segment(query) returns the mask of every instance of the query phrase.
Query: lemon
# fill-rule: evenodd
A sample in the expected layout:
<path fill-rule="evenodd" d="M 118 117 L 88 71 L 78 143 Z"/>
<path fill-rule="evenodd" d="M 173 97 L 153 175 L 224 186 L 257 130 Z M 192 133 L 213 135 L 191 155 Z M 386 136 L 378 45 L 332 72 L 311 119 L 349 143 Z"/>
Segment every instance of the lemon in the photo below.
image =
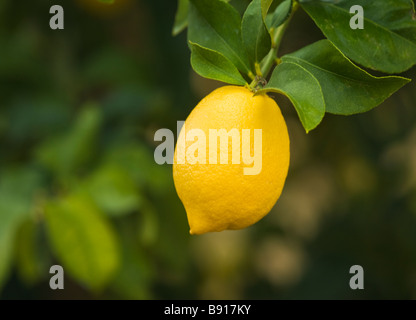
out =
<path fill-rule="evenodd" d="M 198 104 L 187 118 L 179 135 L 174 157 L 173 176 L 176 190 L 186 210 L 191 234 L 200 234 L 217 231 L 242 229 L 255 223 L 268 214 L 280 196 L 287 176 L 290 156 L 289 137 L 285 121 L 276 102 L 265 94 L 256 95 L 246 87 L 224 86 L 213 91 Z M 240 133 L 240 142 L 236 142 L 231 137 L 226 137 L 228 146 L 217 139 L 217 150 L 210 150 L 214 145 L 209 141 L 212 129 L 220 130 L 225 129 L 227 133 Z M 247 160 L 247 151 L 252 156 L 257 152 L 260 146 L 261 163 L 243 161 L 245 151 Z M 258 166 L 262 169 L 247 175 L 247 168 Z M 228 154 L 228 162 L 220 161 L 225 149 Z M 249 145 L 244 138 L 244 130 L 250 133 Z M 196 130 L 199 131 L 199 135 L 187 136 Z M 260 128 L 261 140 L 255 138 Z M 237 158 L 232 152 L 240 151 Z M 197 142 L 201 148 L 193 148 Z M 205 136 L 207 141 L 199 141 Z M 213 152 L 217 154 L 214 160 Z"/>

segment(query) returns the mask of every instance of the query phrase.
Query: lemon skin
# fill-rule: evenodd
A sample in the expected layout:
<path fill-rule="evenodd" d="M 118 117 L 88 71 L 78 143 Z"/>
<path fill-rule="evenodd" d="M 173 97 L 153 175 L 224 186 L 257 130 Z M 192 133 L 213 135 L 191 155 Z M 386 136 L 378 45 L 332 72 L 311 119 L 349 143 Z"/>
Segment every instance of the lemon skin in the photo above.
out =
<path fill-rule="evenodd" d="M 289 137 L 286 123 L 276 102 L 265 94 L 254 95 L 252 91 L 244 87 L 232 86 L 224 86 L 214 91 L 204 98 L 193 110 L 186 120 L 184 126 L 179 135 L 178 141 L 192 129 L 202 129 L 207 138 L 206 145 L 206 151 L 207 159 L 205 164 L 197 163 L 191 164 L 186 161 L 183 165 L 177 162 L 178 145 L 175 149 L 173 169 L 173 176 L 176 190 L 186 210 L 191 234 L 202 234 L 208 232 L 242 229 L 255 223 L 268 214 L 280 196 L 288 173 L 290 154 Z M 244 168 L 251 167 L 242 161 L 238 164 L 232 164 L 232 149 L 230 144 L 228 149 L 229 155 L 227 164 L 215 164 L 209 163 L 209 145 L 208 138 L 210 129 L 226 129 L 228 133 L 233 128 L 238 129 L 241 135 L 242 129 L 258 129 L 262 129 L 261 171 L 255 175 L 244 174 Z M 254 154 L 253 132 L 251 134 L 250 155 Z M 195 141 L 186 141 L 185 149 L 192 145 Z M 217 153 L 221 153 L 219 141 Z"/>

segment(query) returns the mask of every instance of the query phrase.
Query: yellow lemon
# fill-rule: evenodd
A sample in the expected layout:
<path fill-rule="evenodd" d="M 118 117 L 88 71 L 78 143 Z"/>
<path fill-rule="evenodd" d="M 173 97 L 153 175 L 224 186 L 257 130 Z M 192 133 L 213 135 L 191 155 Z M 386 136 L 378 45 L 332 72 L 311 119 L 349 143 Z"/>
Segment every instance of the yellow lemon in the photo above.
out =
<path fill-rule="evenodd" d="M 224 86 L 212 92 L 197 105 L 186 120 L 179 135 L 174 155 L 173 176 L 177 192 L 186 210 L 191 234 L 200 234 L 216 231 L 241 229 L 256 223 L 270 211 L 280 196 L 287 176 L 290 156 L 289 137 L 285 121 L 276 102 L 265 94 L 256 95 L 246 87 Z"/>

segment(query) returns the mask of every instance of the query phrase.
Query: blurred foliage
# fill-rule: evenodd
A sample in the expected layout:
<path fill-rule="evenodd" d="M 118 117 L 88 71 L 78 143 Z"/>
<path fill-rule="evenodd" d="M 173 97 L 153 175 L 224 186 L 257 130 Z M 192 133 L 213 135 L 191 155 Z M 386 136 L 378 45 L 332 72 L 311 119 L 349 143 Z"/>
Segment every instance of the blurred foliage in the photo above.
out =
<path fill-rule="evenodd" d="M 173 39 L 171 33 L 177 1 L 116 0 L 113 6 L 92 0 L 64 1 L 65 29 L 52 31 L 49 26 L 51 0 L 41 2 L 1 0 L 0 8 L 0 298 L 52 298 L 63 299 L 120 298 L 124 299 L 171 298 L 290 298 L 416 298 L 416 91 L 413 82 L 368 114 L 349 117 L 328 116 L 314 133 L 305 134 L 294 110 L 284 98 L 276 97 L 289 126 L 292 157 L 288 180 L 280 200 L 270 214 L 257 224 L 245 230 L 196 236 L 189 235 L 185 211 L 175 193 L 170 166 L 158 166 L 153 159 L 155 131 L 161 128 L 176 130 L 176 121 L 184 120 L 198 100 L 220 84 L 200 78 L 191 71 L 185 33 Z M 295 17 L 282 45 L 284 53 L 294 51 L 323 37 L 304 12 Z M 65 291 L 49 290 L 49 267 L 60 263 L 65 269 Z M 363 265 L 365 272 L 365 290 L 357 292 L 349 288 L 349 267 L 355 264 Z M 415 68 L 403 75 L 416 79 Z M 231 1 L 244 8 L 248 1 Z"/>

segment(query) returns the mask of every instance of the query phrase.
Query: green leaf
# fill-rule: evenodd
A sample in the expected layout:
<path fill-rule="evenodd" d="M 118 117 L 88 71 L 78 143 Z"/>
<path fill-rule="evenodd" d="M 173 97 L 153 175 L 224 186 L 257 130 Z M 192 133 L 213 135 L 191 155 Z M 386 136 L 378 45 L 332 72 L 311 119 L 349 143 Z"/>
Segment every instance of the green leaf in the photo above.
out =
<path fill-rule="evenodd" d="M 0 290 L 7 278 L 12 263 L 14 242 L 17 230 L 22 221 L 28 217 L 31 211 L 34 194 L 40 183 L 40 176 L 34 169 L 7 168 L 7 170 L 2 170 L 0 174 Z"/>
<path fill-rule="evenodd" d="M 41 244 L 37 226 L 32 219 L 28 219 L 22 224 L 17 233 L 17 238 L 15 242 L 16 252 L 16 265 L 19 277 L 23 281 L 28 285 L 31 286 L 46 278 L 49 274 L 44 270 L 48 270 L 51 264 L 50 263 L 48 255 L 45 254 L 44 245 Z"/>
<path fill-rule="evenodd" d="M 250 3 L 253 0 L 224 0 L 227 2 L 232 6 L 239 12 L 240 16 L 242 16 Z"/>
<path fill-rule="evenodd" d="M 189 3 L 189 0 L 178 0 L 178 8 L 175 17 L 174 25 L 172 31 L 172 35 L 175 36 L 182 32 L 187 26 L 188 24 Z"/>
<path fill-rule="evenodd" d="M 139 222 L 138 229 L 138 236 L 139 242 L 146 246 L 152 245 L 156 242 L 159 231 L 158 229 L 159 227 L 158 225 L 157 214 L 154 207 L 150 202 L 146 202 L 141 211 L 141 218 Z"/>
<path fill-rule="evenodd" d="M 274 12 L 269 14 L 266 18 L 266 23 L 267 27 L 271 32 L 274 28 L 275 29 L 285 22 L 289 17 L 292 9 L 292 0 L 286 0 L 279 4 L 276 8 Z"/>
<path fill-rule="evenodd" d="M 112 4 L 116 1 L 114 0 L 97 0 L 100 2 L 108 4 Z"/>
<path fill-rule="evenodd" d="M 48 236 L 55 254 L 61 263 L 65 271 L 73 277 L 82 283 L 97 291 L 101 290 L 111 280 L 118 268 L 120 263 L 119 248 L 118 242 L 114 231 L 102 212 L 88 199 L 78 196 L 71 196 L 48 203 L 45 207 L 45 216 L 47 224 Z"/>
<path fill-rule="evenodd" d="M 244 85 L 246 82 L 237 69 L 228 59 L 218 52 L 203 47 L 194 43 L 189 42 L 191 50 L 191 64 L 194 70 L 200 75 L 206 78 L 212 79 L 220 81 L 227 83 L 239 85 Z"/>
<path fill-rule="evenodd" d="M 135 224 L 133 221 L 123 221 L 124 224 L 120 224 L 120 229 L 122 264 L 111 285 L 111 289 L 125 299 L 152 299 L 151 290 L 153 281 L 156 274 L 154 266 L 151 258 L 154 254 L 154 252 L 146 252 L 141 244 L 137 240 L 137 232 Z"/>
<path fill-rule="evenodd" d="M 241 32 L 244 45 L 253 69 L 256 62 L 259 63 L 267 54 L 271 48 L 271 40 L 270 35 L 264 21 L 262 14 L 263 9 L 262 5 L 264 1 L 260 0 L 253 0 L 248 7 L 243 17 L 242 22 Z"/>
<path fill-rule="evenodd" d="M 123 168 L 135 182 L 139 186 L 141 190 L 149 190 L 149 192 L 162 198 L 171 189 L 171 183 L 168 178 L 171 178 L 171 170 L 166 166 L 157 165 L 154 160 L 153 151 L 141 144 L 137 143 L 130 143 L 122 144 L 118 143 L 117 145 L 110 148 L 108 153 L 104 157 L 106 163 L 115 163 L 123 167 Z"/>
<path fill-rule="evenodd" d="M 296 63 L 287 61 L 289 62 L 283 62 L 276 67 L 273 72 L 269 83 L 261 90 L 258 92 L 277 92 L 286 95 L 293 104 L 306 131 L 308 132 L 316 127 L 321 121 L 325 113 L 325 104 L 321 88 L 317 79 L 307 70 L 302 66 Z"/>
<path fill-rule="evenodd" d="M 12 263 L 13 251 L 13 246 L 14 238 L 16 230 L 16 226 L 14 221 L 6 220 L 2 217 L 0 219 L 1 223 L 0 228 L 0 290 L 4 285 L 9 275 L 10 268 Z"/>
<path fill-rule="evenodd" d="M 261 0 L 261 6 L 262 18 L 265 19 L 267 15 L 269 9 L 273 1 L 274 0 Z"/>
<path fill-rule="evenodd" d="M 87 192 L 92 198 L 99 208 L 109 215 L 112 216 L 119 216 L 133 211 L 138 209 L 143 201 L 141 194 L 140 194 L 132 177 L 119 165 L 110 163 L 104 165 L 97 170 L 92 176 L 87 179 L 85 187 Z"/>
<path fill-rule="evenodd" d="M 37 156 L 40 161 L 54 171 L 64 176 L 71 174 L 87 163 L 94 154 L 93 151 L 96 145 L 96 140 L 99 130 L 101 122 L 101 115 L 99 109 L 95 106 L 87 106 L 80 114 L 74 125 L 69 132 L 46 141 L 37 151 Z"/>
<path fill-rule="evenodd" d="M 274 91 L 287 95 L 294 105 L 307 132 L 316 127 L 323 118 L 325 111 L 336 114 L 349 115 L 367 111 L 375 107 L 408 82 L 410 80 L 400 77 L 393 76 L 385 77 L 375 77 L 356 66 L 327 40 L 321 40 L 294 53 L 283 56 L 282 61 L 274 71 L 269 83 L 261 92 Z"/>
<path fill-rule="evenodd" d="M 416 21 L 413 17 L 414 10 L 412 0 L 386 0 L 380 1 L 362 0 L 358 3 L 364 8 L 364 29 L 350 29 L 350 19 L 354 16 L 348 12 L 352 6 L 357 4 L 357 0 L 321 1 L 309 1 L 303 0 L 301 4 L 303 8 L 311 17 L 329 40 L 347 56 L 356 62 L 366 67 L 388 73 L 401 73 L 416 64 Z"/>
<path fill-rule="evenodd" d="M 241 38 L 241 18 L 238 12 L 232 6 L 225 2 L 220 0 L 191 0 L 190 5 L 188 32 L 188 40 L 201 46 L 215 51 L 220 53 L 235 65 L 237 69 L 246 74 L 250 74 L 250 65 Z"/>
<path fill-rule="evenodd" d="M 375 77 L 356 66 L 349 60 L 327 40 L 321 40 L 294 53 L 287 55 L 282 58 L 282 62 L 291 62 L 300 65 L 311 73 L 318 81 L 322 89 L 326 106 L 326 111 L 334 114 L 349 115 L 357 113 L 365 112 L 377 106 L 399 89 L 411 80 L 400 77 L 393 76 L 383 77 Z"/>

